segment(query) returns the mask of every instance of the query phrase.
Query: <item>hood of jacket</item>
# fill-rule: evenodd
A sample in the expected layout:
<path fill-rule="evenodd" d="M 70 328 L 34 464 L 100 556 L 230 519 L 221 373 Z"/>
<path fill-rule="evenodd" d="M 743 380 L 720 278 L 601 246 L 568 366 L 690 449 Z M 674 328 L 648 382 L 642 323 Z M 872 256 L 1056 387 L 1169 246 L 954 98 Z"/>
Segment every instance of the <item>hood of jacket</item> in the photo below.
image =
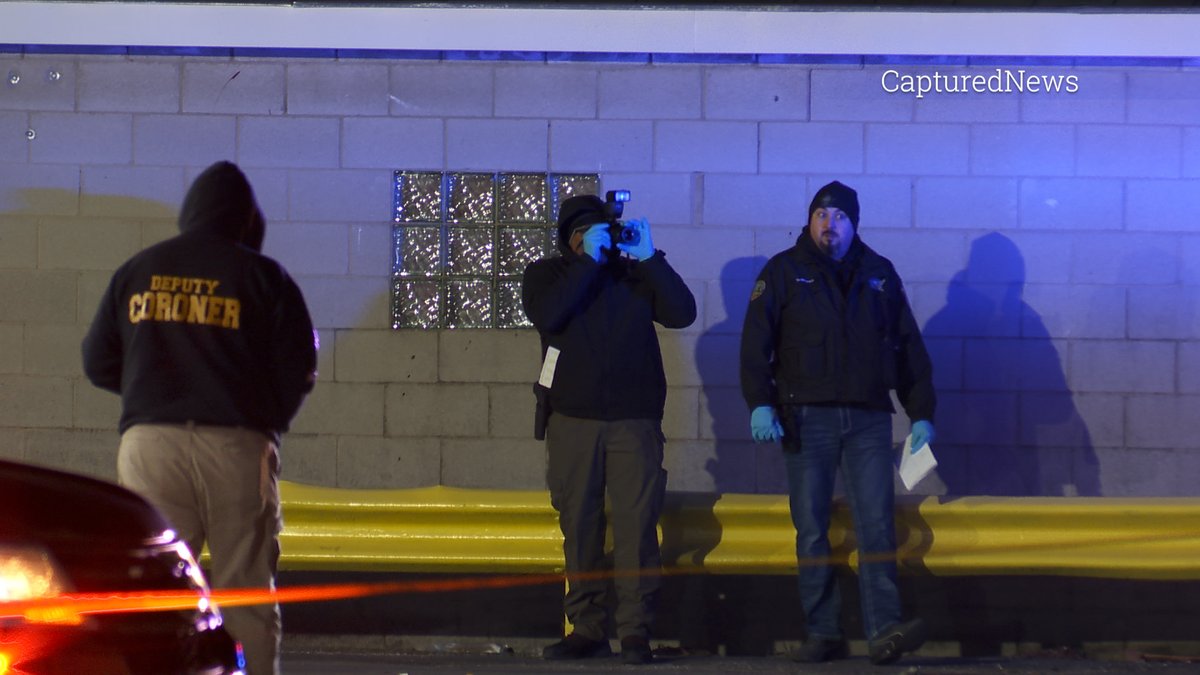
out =
<path fill-rule="evenodd" d="M 193 182 L 183 202 L 178 223 L 181 233 L 204 232 L 220 235 L 256 250 L 260 250 L 265 233 L 265 221 L 255 199 L 253 189 L 242 171 L 233 162 L 221 161 L 210 166 L 200 173 Z"/>

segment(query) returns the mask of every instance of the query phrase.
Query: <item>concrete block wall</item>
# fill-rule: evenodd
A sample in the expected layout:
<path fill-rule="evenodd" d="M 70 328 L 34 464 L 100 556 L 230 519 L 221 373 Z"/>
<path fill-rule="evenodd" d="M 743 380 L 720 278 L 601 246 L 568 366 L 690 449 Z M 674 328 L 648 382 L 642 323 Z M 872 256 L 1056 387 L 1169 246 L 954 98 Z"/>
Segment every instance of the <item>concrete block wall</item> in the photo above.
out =
<path fill-rule="evenodd" d="M 284 442 L 284 477 L 295 481 L 360 488 L 444 485 L 501 488 L 544 488 L 544 451 L 531 437 L 532 383 L 538 369 L 538 341 L 533 331 L 392 331 L 389 316 L 392 170 L 598 172 L 607 188 L 631 188 L 630 215 L 649 218 L 656 242 L 689 283 L 702 311 L 693 328 L 660 332 L 671 387 L 664 421 L 670 489 L 776 493 L 784 488 L 778 448 L 750 443 L 735 363 L 742 316 L 753 280 L 766 258 L 795 241 L 813 191 L 834 177 L 860 190 L 863 240 L 896 262 L 934 358 L 941 404 L 938 415 L 940 474 L 921 489 L 954 494 L 1195 495 L 1200 458 L 1200 270 L 1200 71 L 1190 62 L 731 58 L 694 60 L 661 57 L 573 60 L 550 55 L 344 58 L 338 54 L 160 54 L 16 49 L 0 54 L 0 317 L 0 455 L 114 477 L 118 399 L 91 387 L 80 373 L 78 346 L 111 271 L 133 252 L 173 234 L 176 210 L 192 177 L 211 161 L 231 158 L 247 170 L 269 222 L 265 248 L 298 278 L 322 337 L 320 381 Z M 924 93 L 889 91 L 902 77 L 1017 75 L 1077 77 L 1078 92 Z M 897 440 L 908 430 L 902 414 L 895 423 Z"/>

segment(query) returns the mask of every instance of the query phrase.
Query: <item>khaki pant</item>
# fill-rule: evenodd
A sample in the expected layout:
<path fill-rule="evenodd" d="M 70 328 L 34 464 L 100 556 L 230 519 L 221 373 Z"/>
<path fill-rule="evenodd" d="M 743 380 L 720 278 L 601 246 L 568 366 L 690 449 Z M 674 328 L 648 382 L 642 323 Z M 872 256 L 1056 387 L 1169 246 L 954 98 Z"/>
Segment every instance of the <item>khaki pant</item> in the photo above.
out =
<path fill-rule="evenodd" d="M 564 537 L 565 568 L 568 575 L 596 573 L 609 567 L 604 550 L 606 528 L 605 497 L 609 503 L 613 536 L 613 579 L 618 604 L 614 616 L 618 637 L 648 637 L 655 615 L 656 598 L 660 587 L 661 559 L 657 531 L 667 480 L 663 462 L 663 437 L 658 420 L 628 420 L 606 421 L 575 418 L 555 413 L 549 419 L 546 438 L 548 457 L 547 481 Z M 590 576 L 580 579 L 569 579 L 563 608 L 576 633 L 593 640 L 605 639 L 608 611 L 605 605 L 607 579 Z"/>
<path fill-rule="evenodd" d="M 278 535 L 283 526 L 278 487 L 279 461 L 277 445 L 261 432 L 236 428 L 187 424 L 138 424 L 122 434 L 118 457 L 118 482 L 142 495 L 166 516 L 196 556 L 207 541 L 211 557 L 210 585 L 217 589 L 251 588 L 274 589 L 279 552 Z M 269 675 L 279 673 L 278 654 L 282 627 L 277 603 L 222 609 L 228 631 L 244 646 L 248 675 Z"/>

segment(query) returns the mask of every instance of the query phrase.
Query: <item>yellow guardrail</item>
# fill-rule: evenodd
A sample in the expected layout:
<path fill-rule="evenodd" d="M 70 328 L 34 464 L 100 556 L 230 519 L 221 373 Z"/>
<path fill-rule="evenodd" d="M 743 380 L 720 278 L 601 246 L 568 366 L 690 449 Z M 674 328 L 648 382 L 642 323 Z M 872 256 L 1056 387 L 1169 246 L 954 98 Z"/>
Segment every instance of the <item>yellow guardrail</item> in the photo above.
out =
<path fill-rule="evenodd" d="M 900 498 L 897 503 L 897 552 L 902 570 L 937 575 L 1048 575 L 1158 579 L 1200 579 L 1200 498 Z M 562 571 L 561 533 L 546 491 L 504 491 L 438 487 L 386 490 L 341 489 L 282 482 L 281 487 L 285 520 L 280 567 L 291 570 L 489 573 L 546 573 Z M 785 495 L 670 493 L 660 525 L 666 568 L 720 574 L 792 574 L 797 568 L 793 531 Z M 857 566 L 848 506 L 838 503 L 830 533 L 835 562 Z"/>

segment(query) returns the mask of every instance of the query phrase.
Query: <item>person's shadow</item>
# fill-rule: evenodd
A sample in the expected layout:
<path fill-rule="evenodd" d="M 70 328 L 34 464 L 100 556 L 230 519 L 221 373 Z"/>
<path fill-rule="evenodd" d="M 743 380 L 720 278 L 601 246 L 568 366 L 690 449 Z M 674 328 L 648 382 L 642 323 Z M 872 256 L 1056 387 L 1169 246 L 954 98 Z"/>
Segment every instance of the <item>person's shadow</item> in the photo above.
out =
<path fill-rule="evenodd" d="M 1100 496 L 1099 467 L 1090 434 L 1075 405 L 1058 352 L 1040 316 L 1023 299 L 1026 262 L 1014 242 L 996 231 L 976 239 L 971 245 L 967 267 L 955 274 L 948 286 L 946 305 L 930 318 L 922 332 L 933 361 L 939 400 L 937 426 L 940 445 L 938 472 L 949 496 L 978 495 L 1007 496 Z"/>

